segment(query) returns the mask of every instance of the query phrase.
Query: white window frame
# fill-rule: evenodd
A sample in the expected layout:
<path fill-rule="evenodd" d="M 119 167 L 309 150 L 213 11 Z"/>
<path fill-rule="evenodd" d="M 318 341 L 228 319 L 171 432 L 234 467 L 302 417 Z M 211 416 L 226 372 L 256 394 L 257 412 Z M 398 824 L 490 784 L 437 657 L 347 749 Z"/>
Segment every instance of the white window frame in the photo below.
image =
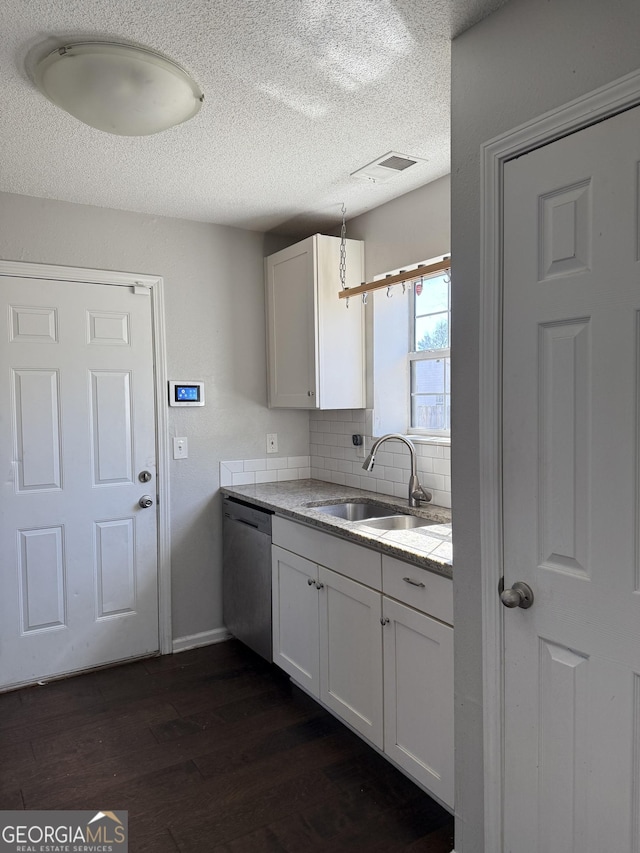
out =
<path fill-rule="evenodd" d="M 441 430 L 429 430 L 412 426 L 412 393 L 411 370 L 414 362 L 425 360 L 434 360 L 451 357 L 451 347 L 434 350 L 416 350 L 415 331 L 415 283 L 410 289 L 407 366 L 408 376 L 407 417 L 407 435 L 450 439 L 451 429 Z M 449 335 L 451 328 L 451 283 L 449 283 L 448 313 L 449 319 Z M 429 277 L 434 278 L 443 275 L 451 275 L 447 271 Z M 432 259 L 425 263 L 432 263 L 443 258 Z M 453 395 L 450 389 L 449 398 Z"/>

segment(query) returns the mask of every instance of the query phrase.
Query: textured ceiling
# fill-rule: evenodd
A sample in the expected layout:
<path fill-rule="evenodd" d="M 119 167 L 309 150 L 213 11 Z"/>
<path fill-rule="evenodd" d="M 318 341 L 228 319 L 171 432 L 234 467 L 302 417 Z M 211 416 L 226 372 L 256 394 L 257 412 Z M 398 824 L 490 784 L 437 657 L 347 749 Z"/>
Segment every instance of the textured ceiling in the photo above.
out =
<path fill-rule="evenodd" d="M 503 4 L 506 0 L 186 0 L 2 0 L 0 7 L 0 190 L 101 206 L 290 233 L 319 230 L 337 225 L 343 201 L 349 218 L 449 172 L 449 111 L 450 39 Z M 152 137 L 119 137 L 89 128 L 50 103 L 30 81 L 35 60 L 58 45 L 88 38 L 140 44 L 165 54 L 187 69 L 206 93 L 203 108 L 193 120 Z M 349 177 L 350 173 L 390 151 L 426 159 L 387 183 L 371 183 Z"/>

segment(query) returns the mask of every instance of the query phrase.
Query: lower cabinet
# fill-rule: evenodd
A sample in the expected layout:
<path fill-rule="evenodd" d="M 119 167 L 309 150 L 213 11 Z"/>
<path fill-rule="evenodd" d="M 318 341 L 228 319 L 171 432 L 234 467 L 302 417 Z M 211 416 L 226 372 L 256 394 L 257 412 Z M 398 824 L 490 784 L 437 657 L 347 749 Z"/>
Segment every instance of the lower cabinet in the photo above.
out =
<path fill-rule="evenodd" d="M 381 749 L 383 745 L 383 690 L 382 677 L 381 594 L 361 584 L 277 546 L 273 546 L 273 622 L 274 662 L 357 731 Z"/>
<path fill-rule="evenodd" d="M 314 696 L 320 697 L 319 669 L 319 618 L 317 588 L 318 568 L 316 564 L 302 557 L 276 546 L 272 546 L 273 661 Z"/>
<path fill-rule="evenodd" d="M 453 628 L 384 596 L 383 603 L 384 637 L 384 751 L 400 766 L 447 805 L 454 806 L 454 760 Z"/>
<path fill-rule="evenodd" d="M 320 657 L 320 700 L 351 726 L 379 748 L 383 749 L 383 708 L 381 606 L 382 597 L 380 593 L 324 567 L 319 567 Z"/>
<path fill-rule="evenodd" d="M 296 681 L 447 806 L 454 808 L 453 762 L 453 628 L 443 620 L 453 621 L 451 580 L 312 529 L 305 557 L 284 547 L 305 548 L 304 526 L 276 518 L 274 522 L 273 570 L 273 661 Z M 318 559 L 332 563 L 330 569 Z"/>

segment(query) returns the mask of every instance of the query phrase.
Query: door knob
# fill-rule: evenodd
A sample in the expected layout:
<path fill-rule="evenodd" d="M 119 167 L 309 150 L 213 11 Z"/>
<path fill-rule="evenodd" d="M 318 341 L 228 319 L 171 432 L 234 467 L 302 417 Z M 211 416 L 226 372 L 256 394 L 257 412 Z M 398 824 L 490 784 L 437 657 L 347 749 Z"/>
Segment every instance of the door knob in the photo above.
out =
<path fill-rule="evenodd" d="M 140 508 L 150 508 L 153 504 L 153 499 L 148 495 L 143 495 L 138 501 Z"/>
<path fill-rule="evenodd" d="M 519 607 L 523 609 L 530 608 L 534 600 L 534 595 L 533 591 L 529 585 L 523 582 L 515 582 L 511 589 L 503 589 L 500 593 L 500 598 L 502 603 L 505 607 L 512 608 Z"/>

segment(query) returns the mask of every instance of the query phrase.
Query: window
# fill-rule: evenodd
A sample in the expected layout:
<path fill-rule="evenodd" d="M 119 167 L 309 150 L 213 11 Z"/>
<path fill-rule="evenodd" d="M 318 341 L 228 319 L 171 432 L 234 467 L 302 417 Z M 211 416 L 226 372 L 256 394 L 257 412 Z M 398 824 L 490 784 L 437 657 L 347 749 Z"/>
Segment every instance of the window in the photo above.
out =
<path fill-rule="evenodd" d="M 392 432 L 450 441 L 450 356 L 451 302 L 449 269 L 422 279 L 418 278 L 405 287 L 400 284 L 378 290 L 372 294 L 367 333 L 371 382 L 367 398 L 372 409 L 372 435 Z M 375 276 L 376 282 L 398 273 L 414 271 L 419 277 L 421 267 L 442 261 L 450 255 L 441 255 Z"/>
<path fill-rule="evenodd" d="M 450 339 L 451 325 L 450 274 L 447 272 L 416 282 L 411 289 L 409 359 L 410 417 L 410 432 L 426 434 L 448 435 L 450 431 L 451 394 L 450 385 Z"/>

